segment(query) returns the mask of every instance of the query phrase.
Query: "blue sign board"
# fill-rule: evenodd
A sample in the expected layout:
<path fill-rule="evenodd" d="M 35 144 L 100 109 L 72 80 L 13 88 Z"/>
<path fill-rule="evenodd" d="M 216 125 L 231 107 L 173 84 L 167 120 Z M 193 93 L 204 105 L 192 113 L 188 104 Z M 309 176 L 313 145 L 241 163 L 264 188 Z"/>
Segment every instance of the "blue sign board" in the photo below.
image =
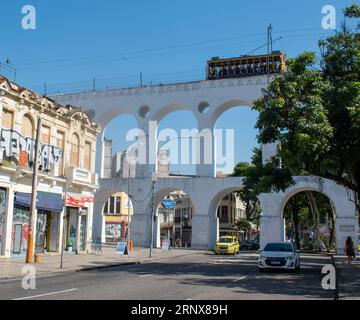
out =
<path fill-rule="evenodd" d="M 116 251 L 116 255 L 124 255 L 125 250 L 126 246 L 126 242 L 125 242 L 121 241 L 123 242 L 118 242 L 117 244 Z"/>
<path fill-rule="evenodd" d="M 161 202 L 164 208 L 167 209 L 172 209 L 174 207 L 175 203 L 175 201 L 171 200 L 164 200 Z"/>

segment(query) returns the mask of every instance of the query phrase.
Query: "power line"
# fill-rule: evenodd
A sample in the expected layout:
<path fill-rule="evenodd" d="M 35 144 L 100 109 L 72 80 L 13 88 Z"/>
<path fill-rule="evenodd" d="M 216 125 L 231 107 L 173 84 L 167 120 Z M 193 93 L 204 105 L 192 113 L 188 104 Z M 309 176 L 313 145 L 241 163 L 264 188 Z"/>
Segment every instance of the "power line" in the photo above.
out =
<path fill-rule="evenodd" d="M 191 47 L 212 43 L 234 40 L 251 37 L 264 36 L 264 33 L 255 33 L 244 35 L 211 40 L 195 42 L 187 44 L 178 45 L 147 49 L 117 53 L 102 55 L 77 57 L 73 58 L 59 59 L 40 61 L 25 62 L 21 63 L 17 63 L 16 66 L 34 65 L 54 63 L 84 60 L 95 59 L 107 58 L 114 57 L 120 57 L 122 61 L 128 60 L 128 55 L 134 55 L 144 53 L 160 51 Z M 282 33 L 286 33 L 308 31 L 319 30 L 322 28 L 311 28 L 293 29 L 281 30 L 274 32 L 275 34 Z"/>

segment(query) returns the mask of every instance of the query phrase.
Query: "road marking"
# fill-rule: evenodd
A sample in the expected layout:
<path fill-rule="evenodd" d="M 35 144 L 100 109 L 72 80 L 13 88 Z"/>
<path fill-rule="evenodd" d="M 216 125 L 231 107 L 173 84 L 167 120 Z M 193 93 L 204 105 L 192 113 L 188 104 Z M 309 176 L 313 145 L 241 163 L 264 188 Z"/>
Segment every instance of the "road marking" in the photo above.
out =
<path fill-rule="evenodd" d="M 191 298 L 187 298 L 186 300 L 191 300 Z"/>
<path fill-rule="evenodd" d="M 53 295 L 57 294 L 70 292 L 78 290 L 77 288 L 73 288 L 71 289 L 65 290 L 53 292 L 42 294 L 31 296 L 30 296 L 19 298 L 12 299 L 15 300 L 23 300 L 35 298 L 40 297 L 46 296 Z"/>
<path fill-rule="evenodd" d="M 238 278 L 232 281 L 235 282 L 246 279 L 248 276 L 246 275 L 247 276 L 243 276 Z"/>
<path fill-rule="evenodd" d="M 146 274 L 145 275 L 141 275 L 138 277 L 142 278 L 145 277 L 152 276 L 152 274 Z"/>

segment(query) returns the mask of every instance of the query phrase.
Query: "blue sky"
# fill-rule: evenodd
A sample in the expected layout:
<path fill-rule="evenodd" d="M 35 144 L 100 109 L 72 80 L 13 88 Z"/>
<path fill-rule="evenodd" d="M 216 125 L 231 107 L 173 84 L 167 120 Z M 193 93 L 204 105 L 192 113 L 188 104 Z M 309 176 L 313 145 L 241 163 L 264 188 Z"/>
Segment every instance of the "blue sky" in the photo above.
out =
<path fill-rule="evenodd" d="M 269 23 L 273 23 L 273 39 L 283 37 L 274 44 L 274 49 L 286 52 L 288 57 L 293 57 L 305 50 L 318 51 L 317 42 L 319 38 L 332 33 L 321 28 L 322 15 L 321 10 L 324 5 L 334 5 L 337 11 L 337 26 L 342 20 L 341 9 L 356 1 L 348 0 L 333 0 L 273 1 L 193 0 L 172 1 L 156 0 L 151 1 L 95 0 L 24 0 L 2 1 L 0 12 L 0 25 L 2 32 L 0 58 L 1 63 L 9 58 L 17 70 L 17 82 L 24 86 L 42 93 L 45 81 L 49 92 L 90 89 L 95 76 L 97 88 L 131 86 L 139 84 L 139 73 L 143 73 L 144 82 L 171 82 L 203 79 L 206 60 L 214 56 L 226 57 L 245 54 L 266 42 L 266 28 Z M 249 161 L 252 148 L 256 145 L 255 112 L 244 108 L 233 108 L 222 115 L 217 124 L 217 128 L 231 128 L 235 129 L 236 161 Z M 123 142 L 126 131 L 135 124 L 127 115 L 114 120 L 107 129 L 106 136 L 116 140 L 114 150 L 120 150 L 126 146 Z M 161 123 L 161 127 L 182 128 L 182 123 L 186 123 L 185 129 L 196 126 L 195 120 L 186 111 L 171 114 Z M 28 4 L 33 5 L 37 11 L 37 30 L 24 30 L 21 26 L 21 7 Z M 0 73 L 12 78 L 13 74 L 1 68 Z M 187 167 L 183 172 L 191 172 Z"/>

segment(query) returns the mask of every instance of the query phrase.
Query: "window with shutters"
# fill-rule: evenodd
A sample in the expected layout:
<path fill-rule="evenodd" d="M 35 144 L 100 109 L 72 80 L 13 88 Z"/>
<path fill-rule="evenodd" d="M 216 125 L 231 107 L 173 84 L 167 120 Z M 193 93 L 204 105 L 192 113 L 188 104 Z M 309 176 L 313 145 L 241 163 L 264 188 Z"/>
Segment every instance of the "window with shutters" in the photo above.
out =
<path fill-rule="evenodd" d="M 29 115 L 26 114 L 22 119 L 22 123 L 21 132 L 22 136 L 26 137 L 33 138 L 34 132 L 34 128 L 33 123 Z"/>
<path fill-rule="evenodd" d="M 51 127 L 43 125 L 45 126 L 42 126 L 41 130 L 40 141 L 42 144 L 50 144 L 50 128 Z"/>
<path fill-rule="evenodd" d="M 78 136 L 74 133 L 75 134 L 72 134 L 70 142 L 70 165 L 73 167 L 78 167 L 79 165 L 79 140 Z"/>
<path fill-rule="evenodd" d="M 14 113 L 10 111 L 3 109 L 2 114 L 2 127 L 8 129 L 13 129 L 13 125 Z"/>
<path fill-rule="evenodd" d="M 89 142 L 85 142 L 84 155 L 84 167 L 89 170 L 91 169 L 91 143 Z"/>

